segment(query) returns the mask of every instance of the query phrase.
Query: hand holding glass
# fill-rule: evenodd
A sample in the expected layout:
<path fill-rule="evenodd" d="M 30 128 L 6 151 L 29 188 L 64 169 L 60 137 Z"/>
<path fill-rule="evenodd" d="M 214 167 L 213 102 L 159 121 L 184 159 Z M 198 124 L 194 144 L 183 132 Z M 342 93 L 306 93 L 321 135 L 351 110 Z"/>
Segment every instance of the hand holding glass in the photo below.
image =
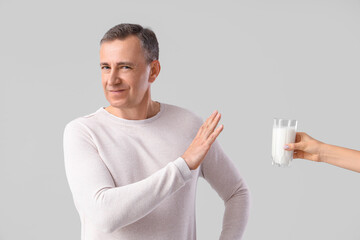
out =
<path fill-rule="evenodd" d="M 293 151 L 286 151 L 284 148 L 285 144 L 294 143 L 296 134 L 297 126 L 297 120 L 293 120 L 274 118 L 273 130 L 272 137 L 272 156 L 273 162 L 272 160 L 273 165 L 284 167 L 289 165 L 293 158 Z"/>

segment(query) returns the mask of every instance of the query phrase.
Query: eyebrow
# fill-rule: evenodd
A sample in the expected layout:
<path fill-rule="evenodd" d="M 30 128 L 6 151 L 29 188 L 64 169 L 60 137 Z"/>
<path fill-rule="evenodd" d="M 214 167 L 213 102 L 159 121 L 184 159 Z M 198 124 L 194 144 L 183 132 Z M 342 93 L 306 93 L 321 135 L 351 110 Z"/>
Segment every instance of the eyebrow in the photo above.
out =
<path fill-rule="evenodd" d="M 124 65 L 135 66 L 135 64 L 130 62 L 117 62 L 116 65 L 119 66 Z M 106 62 L 102 62 L 101 61 L 100 66 L 109 65 L 111 65 Z"/>

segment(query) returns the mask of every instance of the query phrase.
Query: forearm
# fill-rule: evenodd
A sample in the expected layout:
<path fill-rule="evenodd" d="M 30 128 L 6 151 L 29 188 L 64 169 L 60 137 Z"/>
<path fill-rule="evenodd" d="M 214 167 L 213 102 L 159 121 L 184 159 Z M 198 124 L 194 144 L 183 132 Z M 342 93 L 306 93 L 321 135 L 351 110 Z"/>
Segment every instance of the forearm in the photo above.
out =
<path fill-rule="evenodd" d="M 157 207 L 162 201 L 185 185 L 186 178 L 184 178 L 177 168 L 176 164 L 168 164 L 167 166 L 144 180 L 128 185 L 106 189 L 98 192 L 91 201 L 92 201 L 92 207 L 88 209 L 87 215 L 92 214 L 92 218 L 96 219 L 98 226 L 107 232 L 112 232 L 117 229 L 132 223 L 144 217 Z"/>
<path fill-rule="evenodd" d="M 245 230 L 249 215 L 249 202 L 250 204 L 249 195 L 249 191 L 243 181 L 237 188 L 233 195 L 225 201 L 225 211 L 223 221 L 223 226 L 220 238 L 220 240 L 235 240 L 242 239 Z"/>
<path fill-rule="evenodd" d="M 360 172 L 360 151 L 358 151 L 333 145 L 327 144 L 323 144 L 321 151 L 320 156 L 321 161 L 330 164 L 353 171 Z"/>

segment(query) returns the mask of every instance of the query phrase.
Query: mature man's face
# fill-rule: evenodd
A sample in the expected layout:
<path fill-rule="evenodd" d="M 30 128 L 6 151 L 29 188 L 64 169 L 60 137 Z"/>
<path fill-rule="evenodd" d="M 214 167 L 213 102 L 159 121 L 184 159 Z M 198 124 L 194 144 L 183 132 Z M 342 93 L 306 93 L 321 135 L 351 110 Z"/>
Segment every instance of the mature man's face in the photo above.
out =
<path fill-rule="evenodd" d="M 130 107 L 137 106 L 143 99 L 150 86 L 149 77 L 151 65 L 147 64 L 144 51 L 141 46 L 140 40 L 135 36 L 130 36 L 122 40 L 115 40 L 102 43 L 100 49 L 100 60 L 102 83 L 106 99 L 107 99 L 111 106 L 120 108 L 123 107 Z"/>

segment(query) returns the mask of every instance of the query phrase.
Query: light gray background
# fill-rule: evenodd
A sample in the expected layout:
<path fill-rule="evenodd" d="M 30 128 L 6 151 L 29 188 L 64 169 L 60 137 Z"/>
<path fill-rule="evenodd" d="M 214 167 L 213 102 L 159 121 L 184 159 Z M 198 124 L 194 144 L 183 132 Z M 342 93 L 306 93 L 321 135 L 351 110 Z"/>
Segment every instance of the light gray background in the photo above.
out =
<path fill-rule="evenodd" d="M 101 87 L 98 52 L 100 39 L 109 28 L 121 22 L 139 23 L 156 31 L 160 46 L 161 73 L 152 87 L 152 99 L 188 108 L 205 119 L 217 108 L 222 114 L 222 123 L 225 127 L 218 139 L 228 155 L 236 164 L 251 190 L 251 213 L 244 239 L 302 240 L 307 239 L 360 239 L 360 174 L 328 165 L 297 159 L 289 169 L 271 166 L 271 133 L 273 117 L 298 118 L 300 131 L 305 131 L 314 137 L 325 142 L 360 150 L 359 136 L 360 24 L 360 1 L 341 0 L 335 1 L 300 0 L 296 1 L 182 1 L 178 3 L 167 1 L 102 1 L 94 4 L 89 1 L 9 1 L 0 0 L 0 57 L 1 91 L 0 146 L 1 154 L 0 177 L 0 240 L 21 239 L 80 239 L 80 224 L 64 172 L 62 145 L 62 135 L 65 124 L 76 117 L 91 113 L 100 107 L 108 105 Z M 198 187 L 197 210 L 197 227 L 198 239 L 217 239 L 220 233 L 224 207 L 222 201 L 206 182 L 201 180 Z"/>

